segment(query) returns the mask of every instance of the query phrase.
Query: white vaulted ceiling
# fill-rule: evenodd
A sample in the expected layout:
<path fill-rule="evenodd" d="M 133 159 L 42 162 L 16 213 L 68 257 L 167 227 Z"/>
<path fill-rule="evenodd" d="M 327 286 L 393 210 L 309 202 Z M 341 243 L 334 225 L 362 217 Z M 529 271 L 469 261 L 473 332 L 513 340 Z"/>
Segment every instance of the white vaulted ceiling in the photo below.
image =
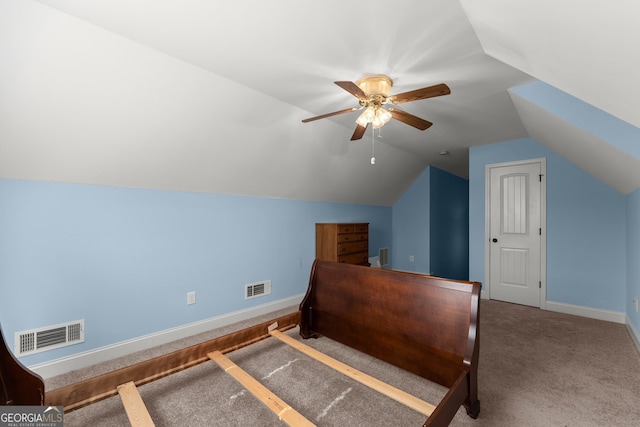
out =
<path fill-rule="evenodd" d="M 632 0 L 621 0 L 615 8 L 600 1 L 413 0 L 390 3 L 379 0 L 314 2 L 302 0 L 213 2 L 206 0 L 3 0 L 0 11 L 0 177 L 120 186 L 392 205 L 424 168 L 431 164 L 466 178 L 468 171 L 468 147 L 532 136 L 541 116 L 536 109 L 516 106 L 508 90 L 538 78 L 636 127 L 640 125 L 640 86 L 635 75 L 640 61 L 636 40 L 640 40 L 639 7 Z M 355 81 L 368 74 L 386 74 L 394 80 L 393 94 L 444 82 L 451 88 L 451 95 L 403 104 L 403 109 L 435 124 L 424 132 L 393 120 L 381 129 L 381 138 L 372 138 L 370 128 L 361 141 L 349 142 L 357 112 L 303 124 L 304 118 L 356 106 L 356 98 L 332 83 L 338 80 Z M 582 138 L 583 132 L 568 130 L 562 138 Z M 375 148 L 376 165 L 369 163 Z M 573 148 L 563 151 L 570 159 Z"/>
<path fill-rule="evenodd" d="M 460 0 L 486 53 L 501 61 L 605 111 L 640 128 L 640 80 L 638 74 L 640 63 L 640 50 L 637 46 L 640 35 L 640 3 L 636 0 L 618 0 L 611 2 L 600 0 L 547 0 L 525 1 L 495 0 Z"/>

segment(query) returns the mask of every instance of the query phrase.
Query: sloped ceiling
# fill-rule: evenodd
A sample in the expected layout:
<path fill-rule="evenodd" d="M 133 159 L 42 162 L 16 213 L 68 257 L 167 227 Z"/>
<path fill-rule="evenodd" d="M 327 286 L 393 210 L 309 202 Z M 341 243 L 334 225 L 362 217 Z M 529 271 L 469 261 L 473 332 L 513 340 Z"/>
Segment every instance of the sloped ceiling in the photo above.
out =
<path fill-rule="evenodd" d="M 460 0 L 467 15 L 486 53 L 503 62 L 578 98 L 610 114 L 640 128 L 640 80 L 637 75 L 640 64 L 640 50 L 637 45 L 640 38 L 640 3 L 636 0 L 619 0 L 612 2 L 593 0 L 546 0 L 524 1 L 496 0 Z"/>
<path fill-rule="evenodd" d="M 607 143 L 595 136 L 567 122 L 519 96 L 514 94 L 512 98 L 516 107 L 523 119 L 525 127 L 532 138 L 546 146 L 558 154 L 568 159 L 606 184 L 624 194 L 629 193 L 640 187 L 640 163 L 637 158 Z"/>
<path fill-rule="evenodd" d="M 301 0 L 213 2 L 205 0 L 38 0 L 6 0 L 0 3 L 0 62 L 4 66 L 0 80 L 0 177 L 371 204 L 391 206 L 428 164 L 467 177 L 469 147 L 529 136 L 528 126 L 538 121 L 521 116 L 534 109 L 515 108 L 509 89 L 533 81 L 535 76 L 636 126 L 638 85 L 623 67 L 638 64 L 637 48 L 617 51 L 621 38 L 624 49 L 640 36 L 637 29 L 627 29 L 625 12 L 622 26 L 608 26 L 601 34 L 583 21 L 601 22 L 599 6 L 567 1 L 552 21 L 540 2 L 472 1 L 431 0 L 407 1 L 392 6 L 380 0 L 311 2 Z M 356 106 L 355 98 L 332 83 L 338 80 L 355 81 L 368 74 L 387 74 L 394 80 L 393 94 L 444 82 L 450 86 L 452 95 L 405 104 L 404 109 L 435 124 L 424 132 L 392 120 L 374 137 L 369 130 L 361 141 L 349 142 L 357 112 L 302 125 L 303 118 Z M 583 46 L 613 47 L 595 73 L 584 72 L 585 57 L 592 59 L 594 51 L 585 52 Z M 575 56 L 557 54 L 565 46 L 574 47 Z M 543 48 L 552 40 L 562 40 L 551 53 Z M 573 14 L 580 9 L 582 20 L 560 20 Z M 624 6 L 637 10 L 630 0 Z"/>

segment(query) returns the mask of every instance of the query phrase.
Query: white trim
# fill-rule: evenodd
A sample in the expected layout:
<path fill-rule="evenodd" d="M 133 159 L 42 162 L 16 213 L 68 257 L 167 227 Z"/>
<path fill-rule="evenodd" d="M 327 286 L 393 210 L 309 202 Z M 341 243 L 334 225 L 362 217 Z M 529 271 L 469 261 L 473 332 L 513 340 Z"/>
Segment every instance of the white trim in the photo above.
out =
<path fill-rule="evenodd" d="M 546 221 L 546 160 L 545 156 L 540 158 L 528 159 L 524 160 L 498 163 L 488 164 L 485 165 L 485 280 L 483 293 L 485 293 L 487 299 L 490 299 L 490 248 L 490 222 L 491 216 L 490 202 L 491 190 L 490 173 L 492 168 L 515 166 L 536 163 L 540 163 L 540 172 L 545 179 L 542 180 L 540 191 L 540 226 L 542 229 L 542 234 L 540 242 L 540 272 L 541 290 L 540 295 L 539 308 L 546 309 L 547 283 L 546 277 L 547 269 L 547 247 L 546 238 L 547 234 Z"/>
<path fill-rule="evenodd" d="M 547 228 L 546 215 L 547 209 L 546 205 L 547 197 L 547 181 L 546 158 L 537 159 L 541 164 L 541 186 L 540 191 L 541 201 L 540 199 L 541 207 L 540 225 L 542 232 L 540 242 L 540 278 L 541 284 L 540 307 L 542 309 L 546 309 L 547 295 Z"/>
<path fill-rule="evenodd" d="M 626 322 L 625 323 L 628 331 L 635 345 L 639 352 L 640 352 L 640 335 L 636 329 L 634 327 L 630 319 L 627 314 L 626 318 Z"/>
<path fill-rule="evenodd" d="M 491 247 L 490 249 L 491 211 L 491 205 L 490 200 L 491 190 L 490 170 L 493 165 L 487 164 L 485 167 L 485 240 L 485 276 L 483 285 L 483 289 L 486 294 L 487 299 L 490 299 L 490 284 L 491 270 L 490 259 L 491 261 L 490 253 Z"/>
<path fill-rule="evenodd" d="M 151 334 L 58 359 L 31 366 L 29 368 L 44 378 L 48 378 L 78 369 L 124 356 L 143 350 L 231 324 L 299 304 L 305 295 L 301 294 L 273 302 L 246 309 L 233 312 Z"/>
<path fill-rule="evenodd" d="M 624 312 L 619 312 L 595 308 L 551 301 L 546 301 L 546 309 L 550 311 L 574 315 L 617 323 L 624 324 L 626 315 Z"/>

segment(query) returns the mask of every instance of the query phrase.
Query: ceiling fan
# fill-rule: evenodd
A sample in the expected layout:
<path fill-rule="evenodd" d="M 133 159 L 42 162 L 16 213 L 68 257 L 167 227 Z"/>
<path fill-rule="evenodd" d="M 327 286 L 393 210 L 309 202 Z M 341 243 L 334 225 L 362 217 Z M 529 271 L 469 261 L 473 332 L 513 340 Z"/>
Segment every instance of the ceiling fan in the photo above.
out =
<path fill-rule="evenodd" d="M 356 121 L 357 126 L 351 138 L 352 142 L 362 138 L 370 122 L 374 129 L 381 127 L 393 118 L 420 130 L 424 130 L 430 127 L 433 123 L 394 107 L 398 104 L 451 94 L 449 87 L 443 83 L 394 95 L 390 95 L 393 82 L 387 75 L 371 75 L 363 78 L 354 83 L 349 81 L 339 81 L 333 82 L 357 98 L 359 102 L 359 106 L 301 120 L 305 123 L 333 116 L 365 109 Z M 384 105 L 393 105 L 387 109 L 383 108 Z"/>

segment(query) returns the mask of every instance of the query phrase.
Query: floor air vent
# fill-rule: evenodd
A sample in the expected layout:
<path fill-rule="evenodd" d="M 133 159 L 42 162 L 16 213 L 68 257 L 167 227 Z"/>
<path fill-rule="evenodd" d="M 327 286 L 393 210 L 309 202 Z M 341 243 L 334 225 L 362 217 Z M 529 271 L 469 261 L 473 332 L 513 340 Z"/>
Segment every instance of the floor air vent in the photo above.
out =
<path fill-rule="evenodd" d="M 248 299 L 264 295 L 271 294 L 271 280 L 266 280 L 268 281 L 258 282 L 254 283 L 245 285 L 245 299 Z"/>
<path fill-rule="evenodd" d="M 379 260 L 381 267 L 387 266 L 389 262 L 389 248 L 382 248 L 380 249 L 379 250 Z"/>
<path fill-rule="evenodd" d="M 15 333 L 15 338 L 14 347 L 16 356 L 20 356 L 37 353 L 44 351 L 84 342 L 84 320 L 79 320 L 62 324 L 24 331 Z"/>

